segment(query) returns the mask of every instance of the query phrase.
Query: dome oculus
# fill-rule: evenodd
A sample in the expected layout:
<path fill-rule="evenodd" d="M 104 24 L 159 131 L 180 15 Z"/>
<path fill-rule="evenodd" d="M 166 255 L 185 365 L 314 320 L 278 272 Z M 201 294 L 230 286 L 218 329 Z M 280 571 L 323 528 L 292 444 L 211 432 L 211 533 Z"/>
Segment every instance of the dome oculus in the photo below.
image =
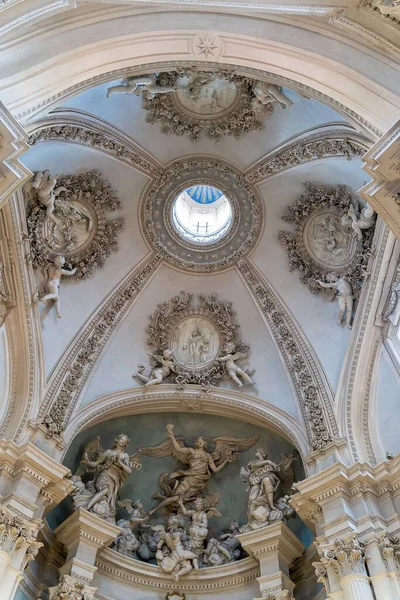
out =
<path fill-rule="evenodd" d="M 172 205 L 172 211 L 171 216 L 173 225 L 178 234 L 184 239 L 197 244 L 208 244 L 213 243 L 223 238 L 231 227 L 232 221 L 232 210 L 231 203 L 222 191 L 210 185 L 197 185 L 186 189 L 178 195 Z"/>

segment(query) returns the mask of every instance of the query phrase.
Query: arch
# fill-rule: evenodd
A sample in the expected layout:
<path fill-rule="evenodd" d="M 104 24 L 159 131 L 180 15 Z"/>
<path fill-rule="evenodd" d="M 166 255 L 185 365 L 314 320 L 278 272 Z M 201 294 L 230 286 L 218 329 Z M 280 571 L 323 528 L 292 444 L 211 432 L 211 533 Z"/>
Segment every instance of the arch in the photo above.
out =
<path fill-rule="evenodd" d="M 369 50 L 369 59 L 357 48 L 351 48 L 337 32 L 329 36 L 289 23 L 269 21 L 236 15 L 224 15 L 223 23 L 217 16 L 206 13 L 195 14 L 199 29 L 193 31 L 193 13 L 181 13 L 177 11 L 164 14 L 162 19 L 164 30 L 159 31 L 160 15 L 127 16 L 124 20 L 115 18 L 107 28 L 101 27 L 94 16 L 85 25 L 85 36 L 77 36 L 75 27 L 61 21 L 50 30 L 42 28 L 35 32 L 35 53 L 29 52 L 31 34 L 25 35 L 20 44 L 21 53 L 26 55 L 26 60 L 13 62 L 14 52 L 4 70 L 5 74 L 1 90 L 5 101 L 18 118 L 26 122 L 39 113 L 47 110 L 64 98 L 104 81 L 115 79 L 132 73 L 168 69 L 185 62 L 210 66 L 231 65 L 260 78 L 269 78 L 329 104 L 369 130 L 376 138 L 397 119 L 400 111 L 400 101 L 395 89 L 389 90 L 385 85 L 395 85 L 397 72 L 391 64 Z M 207 53 L 199 50 L 199 35 L 214 40 L 215 49 Z M 253 32 L 252 36 L 242 34 L 245 25 Z M 76 46 L 80 39 L 93 41 Z M 48 58 L 49 45 L 54 49 L 52 57 Z M 181 29 L 175 29 L 178 21 Z"/>
<path fill-rule="evenodd" d="M 111 419 L 128 415 L 155 412 L 184 412 L 203 413 L 219 416 L 227 416 L 227 407 L 229 410 L 229 417 L 273 430 L 289 440 L 298 449 L 306 469 L 304 458 L 309 452 L 310 448 L 306 433 L 300 422 L 291 415 L 264 400 L 256 398 L 234 390 L 219 389 L 217 393 L 211 395 L 201 394 L 201 386 L 191 386 L 190 391 L 177 392 L 166 384 L 161 384 L 154 390 L 144 392 L 142 388 L 135 388 L 111 393 L 100 397 L 76 411 L 69 421 L 63 434 L 63 438 L 66 444 L 65 455 L 68 448 L 78 433 L 91 426 Z"/>

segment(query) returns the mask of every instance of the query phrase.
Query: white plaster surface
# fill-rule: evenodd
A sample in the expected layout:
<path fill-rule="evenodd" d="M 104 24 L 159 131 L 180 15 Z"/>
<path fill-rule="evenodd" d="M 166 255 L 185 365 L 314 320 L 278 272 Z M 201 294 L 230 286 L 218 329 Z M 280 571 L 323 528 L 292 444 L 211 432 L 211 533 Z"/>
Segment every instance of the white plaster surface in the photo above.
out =
<path fill-rule="evenodd" d="M 294 103 L 290 109 L 284 109 L 276 103 L 273 114 L 263 119 L 263 130 L 251 132 L 236 141 L 228 135 L 216 143 L 203 136 L 195 144 L 186 136 L 167 136 L 161 132 L 161 123 L 149 124 L 145 121 L 147 112 L 141 106 L 141 98 L 133 94 L 115 94 L 106 99 L 107 88 L 122 81 L 112 82 L 95 87 L 65 101 L 61 106 L 87 111 L 110 122 L 132 138 L 165 165 L 176 158 L 195 153 L 221 156 L 244 169 L 290 137 L 302 131 L 330 122 L 346 122 L 343 116 L 329 107 L 313 99 L 306 100 L 291 90 L 284 89 L 285 93 Z"/>
<path fill-rule="evenodd" d="M 246 387 L 246 393 L 253 394 L 294 415 L 298 414 L 287 375 L 273 341 L 264 324 L 256 306 L 236 271 L 232 270 L 222 274 L 199 276 L 180 273 L 164 265 L 151 281 L 117 331 L 103 357 L 99 363 L 83 399 L 83 404 L 90 402 L 100 395 L 140 385 L 132 379 L 132 374 L 136 371 L 138 362 L 148 365 L 146 339 L 146 329 L 149 317 L 154 311 L 158 303 L 169 299 L 181 289 L 196 294 L 202 293 L 206 294 L 217 293 L 221 300 L 231 301 L 236 312 L 242 339 L 252 347 L 246 366 L 256 370 L 254 377 L 256 384 L 254 388 Z M 227 381 L 223 385 L 230 388 L 235 385 Z"/>
<path fill-rule="evenodd" d="M 363 184 L 363 174 L 360 169 L 360 161 L 332 160 L 316 163 L 311 163 L 299 166 L 295 170 L 283 173 L 261 184 L 259 188 L 264 200 L 266 225 L 263 237 L 251 257 L 259 268 L 264 272 L 269 281 L 290 309 L 318 356 L 333 389 L 336 389 L 344 356 L 349 339 L 350 331 L 336 325 L 338 307 L 336 301 L 330 303 L 323 294 L 313 296 L 305 285 L 300 282 L 298 271 L 289 272 L 287 252 L 277 239 L 277 235 L 280 230 L 294 231 L 293 225 L 283 221 L 281 217 L 286 206 L 292 205 L 295 200 L 303 191 L 302 182 L 332 185 L 341 183 L 349 185 L 356 190 Z"/>
<path fill-rule="evenodd" d="M 388 353 L 384 350 L 382 354 L 378 378 L 377 419 L 377 424 L 384 453 L 389 452 L 395 454 L 400 453 L 399 418 L 400 412 L 400 376 L 393 364 L 391 358 Z"/>
<path fill-rule="evenodd" d="M 112 185 L 121 201 L 123 209 L 107 214 L 107 218 L 115 218 L 123 216 L 125 220 L 125 229 L 119 234 L 118 241 L 119 250 L 108 257 L 104 267 L 96 271 L 90 279 L 80 282 L 63 278 L 60 293 L 62 318 L 57 320 L 54 310 L 47 311 L 42 305 L 38 305 L 41 311 L 43 340 L 46 370 L 47 376 L 66 347 L 93 311 L 130 270 L 136 266 L 149 251 L 141 235 L 137 216 L 138 204 L 141 193 L 148 180 L 146 176 L 97 152 L 77 145 L 57 143 L 43 143 L 33 147 L 24 157 L 25 164 L 33 171 L 49 169 L 54 174 L 76 174 L 93 169 L 99 170 L 107 181 Z M 37 272 L 37 282 L 41 282 L 41 274 Z"/>

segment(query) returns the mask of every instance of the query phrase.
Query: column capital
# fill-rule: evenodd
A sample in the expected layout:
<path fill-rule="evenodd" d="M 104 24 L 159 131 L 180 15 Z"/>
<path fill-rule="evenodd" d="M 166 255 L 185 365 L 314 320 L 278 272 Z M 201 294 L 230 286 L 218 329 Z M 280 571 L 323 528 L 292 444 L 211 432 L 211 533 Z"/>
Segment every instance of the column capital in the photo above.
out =
<path fill-rule="evenodd" d="M 340 573 L 341 577 L 354 574 L 366 576 L 365 563 L 366 558 L 365 551 L 365 547 L 358 537 L 357 533 L 353 533 L 345 538 L 335 540 L 333 544 L 325 547 L 321 546 L 320 551 L 333 569 Z"/>
<path fill-rule="evenodd" d="M 97 588 L 91 587 L 84 583 L 67 574 L 63 574 L 61 580 L 58 585 L 49 588 L 49 600 L 64 600 L 67 598 L 71 600 L 93 600 Z"/>

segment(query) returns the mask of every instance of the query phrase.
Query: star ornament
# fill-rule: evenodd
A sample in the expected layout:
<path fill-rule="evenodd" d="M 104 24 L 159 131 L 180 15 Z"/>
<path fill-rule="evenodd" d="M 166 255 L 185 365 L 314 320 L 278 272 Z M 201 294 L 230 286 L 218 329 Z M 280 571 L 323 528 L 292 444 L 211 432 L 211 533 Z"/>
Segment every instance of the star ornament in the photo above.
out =
<path fill-rule="evenodd" d="M 199 51 L 198 53 L 199 55 L 203 54 L 207 60 L 209 56 L 214 56 L 214 51 L 218 49 L 218 44 L 216 44 L 215 36 L 212 40 L 207 33 L 205 37 L 199 36 L 199 40 L 196 46 Z"/>

